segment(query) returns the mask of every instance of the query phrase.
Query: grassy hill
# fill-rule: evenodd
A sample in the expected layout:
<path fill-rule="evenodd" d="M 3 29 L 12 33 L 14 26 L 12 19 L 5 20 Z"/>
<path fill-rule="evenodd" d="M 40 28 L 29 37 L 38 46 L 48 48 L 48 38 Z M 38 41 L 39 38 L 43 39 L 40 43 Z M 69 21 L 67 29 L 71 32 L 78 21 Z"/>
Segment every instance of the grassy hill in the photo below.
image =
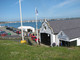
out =
<path fill-rule="evenodd" d="M 80 60 L 80 47 L 50 47 L 36 46 L 31 46 L 26 44 L 22 44 L 18 42 L 6 40 L 0 40 L 0 60 Z"/>

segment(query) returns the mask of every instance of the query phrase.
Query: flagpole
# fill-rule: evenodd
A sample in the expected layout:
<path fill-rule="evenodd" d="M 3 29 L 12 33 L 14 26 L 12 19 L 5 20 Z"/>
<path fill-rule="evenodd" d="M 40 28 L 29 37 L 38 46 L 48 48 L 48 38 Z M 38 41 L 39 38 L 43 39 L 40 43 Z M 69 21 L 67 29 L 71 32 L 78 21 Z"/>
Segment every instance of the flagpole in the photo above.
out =
<path fill-rule="evenodd" d="M 35 7 L 36 17 L 36 28 L 37 40 L 37 45 L 38 43 L 38 29 L 37 26 L 38 28 L 37 21 L 37 12 L 36 11 L 37 9 Z"/>
<path fill-rule="evenodd" d="M 21 22 L 20 20 L 21 24 L 21 34 L 22 38 L 21 43 L 25 43 L 26 41 L 24 39 L 23 33 L 23 29 L 22 25 L 23 27 L 22 21 L 22 17 L 21 6 L 21 0 L 19 0 L 20 12 L 20 18 Z"/>

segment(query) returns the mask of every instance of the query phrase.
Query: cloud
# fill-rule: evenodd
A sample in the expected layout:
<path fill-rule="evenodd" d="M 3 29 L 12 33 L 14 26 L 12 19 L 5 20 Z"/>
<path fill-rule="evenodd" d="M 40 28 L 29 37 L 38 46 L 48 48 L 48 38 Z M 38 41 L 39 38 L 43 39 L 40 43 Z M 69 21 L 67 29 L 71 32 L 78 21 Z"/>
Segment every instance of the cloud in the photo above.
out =
<path fill-rule="evenodd" d="M 51 15 L 58 9 L 70 4 L 76 1 L 79 1 L 77 0 L 63 0 L 65 1 L 61 2 L 58 4 L 51 6 L 48 10 L 49 14 Z M 57 2 L 58 0 L 55 1 Z"/>
<path fill-rule="evenodd" d="M 65 0 L 65 1 L 60 3 L 56 5 L 53 5 L 51 8 L 51 9 L 64 7 L 65 5 L 69 5 L 70 3 L 78 1 L 77 2 L 80 0 Z M 58 0 L 55 1 L 57 2 Z"/>
<path fill-rule="evenodd" d="M 59 4 L 55 6 L 57 7 L 62 7 L 70 3 L 70 1 L 66 1 Z"/>
<path fill-rule="evenodd" d="M 52 9 L 56 8 L 60 8 L 66 5 L 67 5 L 72 2 L 76 0 L 67 0 L 65 1 L 60 3 L 56 5 L 51 7 Z"/>

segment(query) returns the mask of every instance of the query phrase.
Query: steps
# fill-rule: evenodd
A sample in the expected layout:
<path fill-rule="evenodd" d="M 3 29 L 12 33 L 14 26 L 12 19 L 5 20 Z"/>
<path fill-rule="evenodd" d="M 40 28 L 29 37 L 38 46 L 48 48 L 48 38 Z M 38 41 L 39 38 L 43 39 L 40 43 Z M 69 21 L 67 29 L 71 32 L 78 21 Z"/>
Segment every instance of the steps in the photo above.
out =
<path fill-rule="evenodd" d="M 37 45 L 37 43 L 30 38 L 32 37 L 28 37 L 28 40 L 27 41 L 29 45 Z"/>

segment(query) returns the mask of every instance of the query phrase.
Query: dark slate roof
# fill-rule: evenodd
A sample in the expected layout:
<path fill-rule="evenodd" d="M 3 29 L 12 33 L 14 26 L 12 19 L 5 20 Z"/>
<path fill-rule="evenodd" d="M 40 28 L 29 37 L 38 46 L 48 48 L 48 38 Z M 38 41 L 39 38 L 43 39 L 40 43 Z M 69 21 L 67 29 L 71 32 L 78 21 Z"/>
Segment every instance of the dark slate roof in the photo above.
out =
<path fill-rule="evenodd" d="M 63 32 L 70 38 L 68 39 L 72 39 L 80 37 L 80 27 L 76 27 L 78 28 L 74 28 L 63 30 Z"/>
<path fill-rule="evenodd" d="M 74 19 L 70 20 L 62 20 L 50 21 L 48 22 L 51 28 L 53 29 L 54 33 L 58 33 L 63 30 L 74 28 L 80 27 L 80 19 Z"/>

